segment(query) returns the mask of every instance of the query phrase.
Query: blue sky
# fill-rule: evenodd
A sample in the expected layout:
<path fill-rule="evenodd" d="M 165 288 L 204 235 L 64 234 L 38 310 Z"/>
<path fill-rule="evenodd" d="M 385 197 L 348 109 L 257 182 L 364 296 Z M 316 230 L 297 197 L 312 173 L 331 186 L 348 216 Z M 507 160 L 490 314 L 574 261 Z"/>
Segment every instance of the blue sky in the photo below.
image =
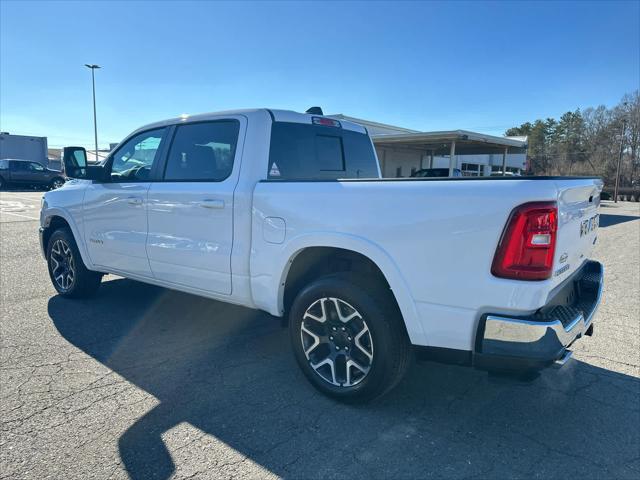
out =
<path fill-rule="evenodd" d="M 274 3 L 160 2 L 10 2 L 0 2 L 0 130 L 20 134 L 48 136 L 50 146 L 93 145 L 90 73 L 82 64 L 94 62 L 103 66 L 96 74 L 100 146 L 116 141 L 143 124 L 181 114 L 261 106 L 299 110 L 318 104 L 328 113 L 339 113 L 423 130 L 466 129 L 501 135 L 507 127 L 538 118 L 558 115 L 578 107 L 616 104 L 624 94 L 640 87 L 640 2 L 507 3 L 473 2 Z"/>

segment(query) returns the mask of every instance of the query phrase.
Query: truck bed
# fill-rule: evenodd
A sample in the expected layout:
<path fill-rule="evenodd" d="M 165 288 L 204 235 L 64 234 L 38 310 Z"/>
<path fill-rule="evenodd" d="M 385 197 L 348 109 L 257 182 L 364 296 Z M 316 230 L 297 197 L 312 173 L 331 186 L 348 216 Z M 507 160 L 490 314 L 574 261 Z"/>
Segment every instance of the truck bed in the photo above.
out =
<path fill-rule="evenodd" d="M 582 265 L 595 242 L 596 232 L 581 236 L 580 221 L 596 215 L 602 183 L 598 178 L 572 177 L 463 177 L 455 178 L 362 179 L 307 181 L 268 180 L 257 184 L 254 193 L 252 276 L 270 275 L 281 255 L 290 255 L 289 248 L 304 244 L 303 237 L 311 234 L 324 240 L 328 246 L 344 241 L 386 259 L 401 283 L 409 292 L 420 326 L 410 333 L 415 343 L 471 350 L 474 326 L 483 312 L 500 312 L 522 315 L 531 314 L 546 303 L 551 292 Z M 554 268 L 556 275 L 544 281 L 517 281 L 494 277 L 491 273 L 492 260 L 511 211 L 519 204 L 552 200 L 558 203 L 558 236 Z M 263 242 L 264 219 L 272 216 L 286 219 L 286 239 L 283 246 Z"/>

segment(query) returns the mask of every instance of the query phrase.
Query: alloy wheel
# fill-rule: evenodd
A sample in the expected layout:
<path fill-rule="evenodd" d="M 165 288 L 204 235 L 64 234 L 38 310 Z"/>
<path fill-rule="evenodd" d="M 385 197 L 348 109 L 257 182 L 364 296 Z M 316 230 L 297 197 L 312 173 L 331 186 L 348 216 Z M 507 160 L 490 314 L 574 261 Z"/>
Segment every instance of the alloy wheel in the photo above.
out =
<path fill-rule="evenodd" d="M 304 313 L 300 329 L 300 333 L 304 354 L 312 369 L 325 381 L 335 386 L 344 387 L 352 387 L 363 381 L 371 369 L 374 353 L 372 335 L 365 319 L 354 307 L 342 299 L 331 297 L 324 297 L 313 302 Z"/>
<path fill-rule="evenodd" d="M 64 185 L 64 181 L 60 180 L 61 179 L 58 179 L 54 180 L 52 185 L 53 189 L 57 189 L 60 188 Z"/>
<path fill-rule="evenodd" d="M 71 248 L 67 242 L 61 239 L 57 239 L 53 244 L 50 255 L 50 260 L 52 275 L 57 285 L 64 291 L 69 290 L 73 284 L 76 276 L 75 263 Z"/>

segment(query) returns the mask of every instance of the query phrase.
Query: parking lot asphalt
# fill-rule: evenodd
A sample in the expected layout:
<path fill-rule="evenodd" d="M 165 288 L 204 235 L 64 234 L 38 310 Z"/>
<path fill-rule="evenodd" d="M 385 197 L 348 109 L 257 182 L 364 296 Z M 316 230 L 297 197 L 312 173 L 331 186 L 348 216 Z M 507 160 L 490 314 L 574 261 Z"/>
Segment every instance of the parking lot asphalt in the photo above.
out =
<path fill-rule="evenodd" d="M 640 203 L 603 203 L 596 257 L 606 265 L 606 286 L 593 337 L 578 341 L 573 360 L 560 370 L 547 370 L 533 383 L 498 381 L 474 369 L 424 362 L 415 364 L 399 387 L 381 400 L 365 406 L 343 406 L 319 395 L 300 374 L 289 348 L 287 333 L 274 318 L 262 313 L 113 277 L 106 277 L 96 298 L 72 302 L 56 295 L 39 252 L 37 233 L 40 192 L 1 192 L 0 197 L 0 288 L 1 292 L 0 345 L 0 479 L 217 478 L 583 478 L 640 478 Z"/>

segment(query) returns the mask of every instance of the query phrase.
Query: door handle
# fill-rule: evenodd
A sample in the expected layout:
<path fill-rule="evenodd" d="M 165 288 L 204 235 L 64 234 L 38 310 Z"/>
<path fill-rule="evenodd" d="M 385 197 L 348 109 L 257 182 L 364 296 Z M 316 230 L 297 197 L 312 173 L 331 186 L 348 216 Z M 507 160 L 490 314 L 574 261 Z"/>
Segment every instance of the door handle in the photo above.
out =
<path fill-rule="evenodd" d="M 201 200 L 200 206 L 204 208 L 213 209 L 223 209 L 225 205 L 224 201 L 219 199 L 206 199 L 202 201 Z"/>
<path fill-rule="evenodd" d="M 127 199 L 129 205 L 140 205 L 143 203 L 143 199 L 140 197 L 136 197 L 132 196 Z"/>

